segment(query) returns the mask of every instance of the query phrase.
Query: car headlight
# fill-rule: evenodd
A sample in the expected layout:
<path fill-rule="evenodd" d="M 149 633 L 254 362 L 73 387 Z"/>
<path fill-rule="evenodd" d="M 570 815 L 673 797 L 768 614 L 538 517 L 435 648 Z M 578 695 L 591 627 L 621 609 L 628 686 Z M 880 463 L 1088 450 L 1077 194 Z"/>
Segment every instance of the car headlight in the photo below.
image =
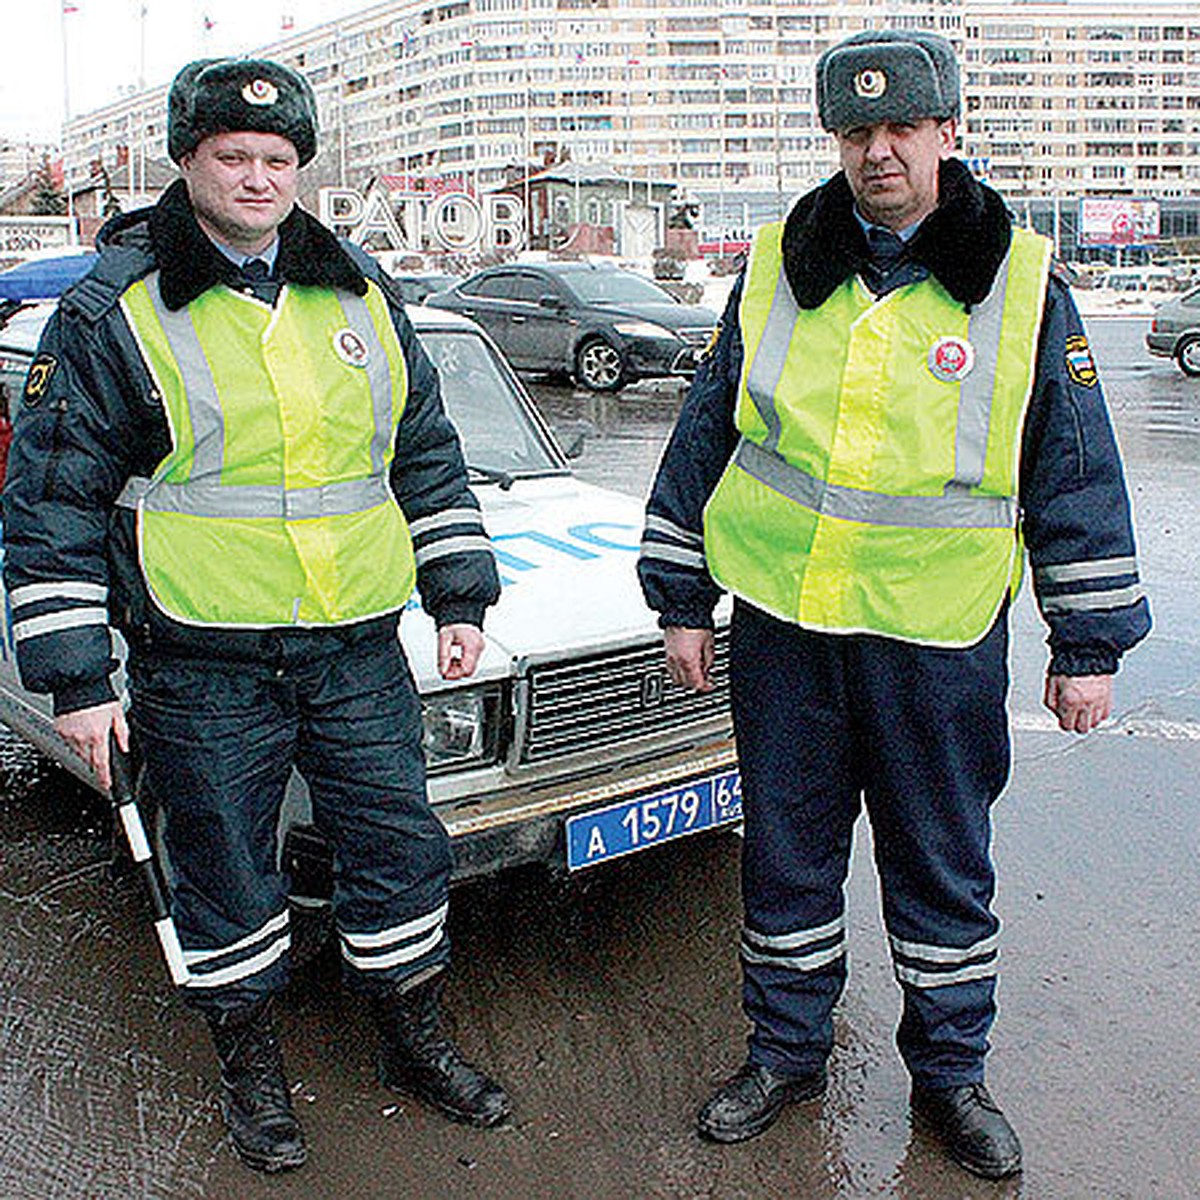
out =
<path fill-rule="evenodd" d="M 631 337 L 677 339 L 676 333 L 668 328 L 652 322 L 635 320 L 614 322 L 613 327 L 624 336 Z"/>
<path fill-rule="evenodd" d="M 485 762 L 494 759 L 496 753 L 499 700 L 498 690 L 477 688 L 442 692 L 422 697 L 423 743 L 428 768 L 431 773 Z"/>

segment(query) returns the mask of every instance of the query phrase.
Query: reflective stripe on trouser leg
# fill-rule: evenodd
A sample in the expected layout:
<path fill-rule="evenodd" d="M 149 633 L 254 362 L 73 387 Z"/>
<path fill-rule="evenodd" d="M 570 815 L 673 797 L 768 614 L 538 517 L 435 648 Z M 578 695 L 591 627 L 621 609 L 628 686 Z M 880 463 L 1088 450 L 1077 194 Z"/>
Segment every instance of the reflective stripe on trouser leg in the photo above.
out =
<path fill-rule="evenodd" d="M 311 790 L 314 821 L 335 845 L 334 911 L 348 983 L 363 991 L 382 993 L 446 964 L 450 951 L 446 920 L 451 857 L 447 832 L 427 802 L 419 697 L 396 638 L 366 640 L 346 649 L 302 702 L 304 731 L 297 763 Z"/>
<path fill-rule="evenodd" d="M 279 871 L 276 826 L 296 736 L 295 715 L 286 692 L 272 686 L 266 670 L 235 663 L 224 669 L 203 662 L 135 654 L 130 665 L 133 722 L 146 769 L 148 791 L 161 808 L 173 914 L 191 978 L 181 992 L 187 1002 L 212 1014 L 252 1004 L 281 989 L 286 980 L 289 939 L 286 877 Z"/>
<path fill-rule="evenodd" d="M 730 661 L 733 713 L 739 753 L 745 822 L 742 869 L 745 927 L 742 940 L 743 1006 L 751 1023 L 750 1060 L 779 1071 L 801 1073 L 823 1065 L 833 1044 L 832 1012 L 845 981 L 844 885 L 860 789 L 846 706 L 846 682 L 841 664 L 843 639 L 809 634 L 738 602 L 734 611 Z"/>
<path fill-rule="evenodd" d="M 991 631 L 974 648 L 943 650 L 872 638 L 857 640 L 852 667 L 860 685 L 872 752 L 867 764 L 866 798 L 895 973 L 904 993 L 904 1012 L 896 1039 L 911 1075 L 929 1086 L 951 1086 L 982 1079 L 993 1016 L 999 923 L 991 910 L 995 876 L 990 854 L 990 807 L 1006 783 L 1009 766 L 1007 715 L 1007 616 L 1003 612 Z"/>

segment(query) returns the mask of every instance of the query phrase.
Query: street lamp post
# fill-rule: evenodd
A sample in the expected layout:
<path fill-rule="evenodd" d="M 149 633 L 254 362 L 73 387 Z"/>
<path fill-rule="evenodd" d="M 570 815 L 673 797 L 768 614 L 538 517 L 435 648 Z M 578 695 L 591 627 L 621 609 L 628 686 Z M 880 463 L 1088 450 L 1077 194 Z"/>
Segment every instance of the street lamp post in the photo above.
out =
<path fill-rule="evenodd" d="M 67 165 L 65 128 L 70 119 L 71 113 L 70 105 L 67 30 L 66 20 L 69 6 L 64 2 L 60 7 L 62 63 L 63 129 L 63 185 L 66 196 L 68 223 L 68 245 L 74 246 L 76 242 L 75 222 L 72 187 Z"/>
<path fill-rule="evenodd" d="M 717 75 L 718 95 L 719 170 L 718 191 L 719 211 L 718 215 L 719 225 L 718 257 L 723 260 L 725 252 L 725 189 L 726 167 L 726 124 L 725 107 L 724 68 L 719 66 Z"/>
<path fill-rule="evenodd" d="M 777 47 L 776 52 L 776 61 L 773 71 L 773 88 L 775 167 L 777 202 L 777 219 L 784 220 L 785 210 L 782 163 L 782 151 L 781 146 L 782 138 L 781 119 L 782 107 L 780 99 L 780 93 L 782 85 L 779 52 Z"/>
<path fill-rule="evenodd" d="M 626 105 L 627 152 L 626 153 L 628 182 L 628 203 L 631 208 L 634 203 L 634 168 L 635 170 L 633 146 L 632 105 L 632 73 L 627 69 L 626 76 L 626 89 L 625 93 Z"/>

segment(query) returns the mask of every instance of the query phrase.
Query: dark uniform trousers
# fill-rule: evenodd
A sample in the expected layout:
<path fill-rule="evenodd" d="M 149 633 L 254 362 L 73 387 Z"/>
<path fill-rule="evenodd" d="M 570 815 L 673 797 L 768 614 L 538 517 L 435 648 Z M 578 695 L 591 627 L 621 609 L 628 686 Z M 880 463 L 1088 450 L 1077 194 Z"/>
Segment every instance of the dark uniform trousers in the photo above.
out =
<path fill-rule="evenodd" d="M 738 601 L 731 634 L 732 701 L 742 780 L 745 826 L 742 882 L 745 917 L 742 946 L 744 1009 L 751 1023 L 750 1060 L 778 1071 L 804 1073 L 824 1063 L 833 1045 L 832 1012 L 846 978 L 844 894 L 854 824 L 865 798 L 893 963 L 904 997 L 897 1044 L 912 1078 L 930 1087 L 981 1081 L 994 1009 L 997 921 L 990 909 L 995 879 L 990 856 L 990 807 L 1006 783 L 1009 767 L 1007 712 L 1007 613 L 1003 612 L 983 640 L 969 649 L 928 648 L 877 636 L 812 633 Z"/>
<path fill-rule="evenodd" d="M 334 913 L 349 983 L 377 995 L 442 965 L 450 954 L 445 922 L 451 856 L 446 831 L 427 803 L 419 698 L 391 622 L 366 627 L 285 631 L 264 639 L 274 652 L 248 661 L 204 660 L 139 649 L 131 655 L 132 718 L 145 763 L 150 794 L 162 807 L 173 911 L 192 976 L 183 993 L 187 1001 L 212 1015 L 254 1002 L 280 990 L 288 977 L 288 879 L 278 864 L 278 827 L 281 804 L 293 763 L 309 785 L 315 823 L 334 845 Z"/>

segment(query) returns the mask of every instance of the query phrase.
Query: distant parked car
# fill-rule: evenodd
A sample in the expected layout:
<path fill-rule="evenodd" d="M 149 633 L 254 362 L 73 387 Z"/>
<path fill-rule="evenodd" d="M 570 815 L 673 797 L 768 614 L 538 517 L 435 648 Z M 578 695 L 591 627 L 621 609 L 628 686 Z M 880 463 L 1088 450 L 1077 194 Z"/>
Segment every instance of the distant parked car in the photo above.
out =
<path fill-rule="evenodd" d="M 1148 267 L 1125 269 L 1113 269 L 1105 275 L 1100 285 L 1105 291 L 1121 293 L 1168 292 L 1180 290 L 1174 273 L 1166 268 Z"/>
<path fill-rule="evenodd" d="M 422 304 L 429 295 L 449 289 L 459 282 L 460 277 L 452 274 L 435 272 L 401 273 L 391 276 L 399 287 L 403 301 L 407 304 Z"/>
<path fill-rule="evenodd" d="M 515 263 L 487 268 L 427 299 L 427 304 L 460 312 L 474 319 L 488 331 L 514 367 L 523 372 L 571 375 L 580 386 L 599 392 L 612 392 L 637 379 L 690 375 L 716 323 L 716 314 L 703 306 L 682 304 L 651 280 L 614 265 L 574 262 L 537 264 Z"/>
<path fill-rule="evenodd" d="M 1150 353 L 1175 359 L 1181 370 L 1188 376 L 1200 378 L 1200 286 L 1182 295 L 1166 301 L 1157 308 L 1145 340 Z"/>
<path fill-rule="evenodd" d="M 0 273 L 0 301 L 25 301 L 56 298 L 63 290 L 89 271 L 96 261 L 97 254 L 82 247 L 65 248 L 59 253 L 50 254 L 43 252 Z"/>
<path fill-rule="evenodd" d="M 1110 263 L 1100 262 L 1070 262 L 1069 269 L 1071 286 L 1076 289 L 1089 289 L 1101 287 L 1105 277 L 1112 269 Z"/>

